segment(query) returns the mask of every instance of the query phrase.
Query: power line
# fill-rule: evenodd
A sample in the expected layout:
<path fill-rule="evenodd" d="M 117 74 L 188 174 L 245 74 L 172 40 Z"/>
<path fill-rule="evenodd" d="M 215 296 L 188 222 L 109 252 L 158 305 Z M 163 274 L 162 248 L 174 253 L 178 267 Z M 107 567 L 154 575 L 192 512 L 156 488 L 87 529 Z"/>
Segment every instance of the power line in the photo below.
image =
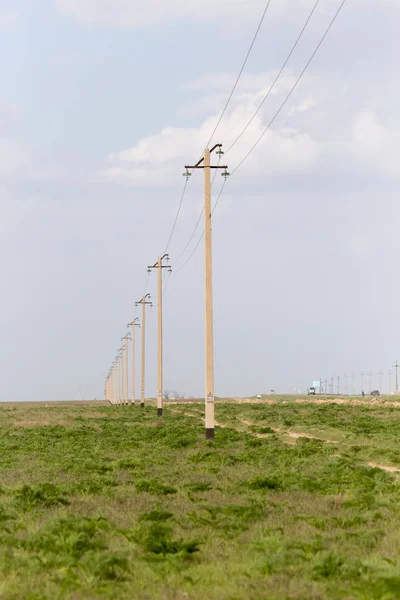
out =
<path fill-rule="evenodd" d="M 188 183 L 188 178 L 186 178 L 186 179 L 181 197 L 178 207 L 178 208 L 173 225 L 167 244 L 164 253 L 166 253 L 168 249 L 175 230 L 181 209 L 185 195 Z"/>
<path fill-rule="evenodd" d="M 197 221 L 190 237 L 185 247 L 180 254 L 175 260 L 176 261 L 180 260 L 180 259 L 184 254 L 189 246 L 196 232 L 199 225 L 204 212 L 204 207 L 202 207 L 202 208 Z M 212 181 L 211 185 L 211 189 L 213 187 L 215 180 L 217 172 L 217 170 L 215 170 Z M 219 155 L 218 164 L 219 165 L 221 158 Z"/>
<path fill-rule="evenodd" d="M 272 0 L 268 0 L 262 15 L 243 63 L 230 94 L 221 114 L 208 142 L 207 141 L 206 147 L 208 147 L 212 140 L 224 116 L 232 98 L 248 60 L 262 25 Z M 182 195 L 180 200 L 172 229 L 164 252 L 167 252 L 176 227 L 186 191 L 188 181 L 187 177 L 184 187 Z"/>
<path fill-rule="evenodd" d="M 270 95 L 285 68 L 298 44 L 302 37 L 320 1 L 321 0 L 316 0 L 316 1 L 304 25 L 283 64 L 281 68 L 267 92 L 262 101 L 253 115 L 249 121 L 237 137 L 229 147 L 226 152 L 227 154 L 231 149 L 236 144 L 253 121 Z"/>
<path fill-rule="evenodd" d="M 204 236 L 204 229 L 199 239 L 191 253 L 185 262 L 176 272 L 177 273 L 181 271 L 188 263 L 191 259 L 195 253 L 201 242 Z M 214 212 L 217 206 L 225 186 L 227 180 L 225 179 L 219 193 L 216 201 L 212 210 L 212 214 L 214 214 Z"/>
<path fill-rule="evenodd" d="M 209 140 L 206 145 L 206 149 L 209 146 L 223 118 L 231 100 L 244 70 L 254 45 L 257 38 L 267 12 L 271 3 L 271 0 L 268 0 L 255 33 L 241 68 L 235 82 L 230 94 L 221 114 L 217 123 L 211 135 Z"/>
<path fill-rule="evenodd" d="M 311 63 L 329 32 L 340 12 L 344 5 L 347 0 L 342 0 L 341 4 L 336 12 L 324 34 L 318 44 L 307 63 L 289 92 L 280 106 L 262 133 L 254 144 L 248 152 L 235 168 L 232 172 L 232 175 L 240 168 L 250 155 L 270 128 L 284 107 L 299 83 L 307 69 Z"/>

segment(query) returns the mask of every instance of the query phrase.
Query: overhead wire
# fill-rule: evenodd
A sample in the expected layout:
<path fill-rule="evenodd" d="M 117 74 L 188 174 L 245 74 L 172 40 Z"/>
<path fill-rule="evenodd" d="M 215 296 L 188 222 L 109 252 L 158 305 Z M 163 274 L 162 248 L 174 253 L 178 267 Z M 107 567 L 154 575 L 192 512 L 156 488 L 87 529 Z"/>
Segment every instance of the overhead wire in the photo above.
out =
<path fill-rule="evenodd" d="M 230 151 L 239 140 L 248 128 L 255 118 L 270 95 L 289 61 L 302 37 L 310 21 L 320 2 L 320 0 L 316 0 L 316 1 L 303 26 L 300 32 L 284 62 L 282 66 L 261 102 L 253 115 L 246 125 L 235 139 L 228 148 L 225 153 L 226 154 Z"/>
<path fill-rule="evenodd" d="M 272 0 L 268 0 L 263 12 L 255 33 L 245 58 L 235 82 L 228 98 L 220 116 L 211 135 L 209 140 L 206 145 L 206 149 L 209 146 L 214 136 L 220 125 L 228 107 L 238 84 L 247 63 L 252 50 L 255 43 L 264 20 L 270 6 Z"/>
<path fill-rule="evenodd" d="M 175 261 L 179 261 L 182 256 L 183 256 L 190 244 L 195 234 L 200 223 L 202 217 L 204 213 L 204 207 L 202 207 L 202 208 L 197 221 L 190 237 L 185 247 L 179 255 L 175 260 Z M 218 170 L 216 168 L 215 170 L 211 184 L 211 188 L 213 187 Z M 218 167 L 221 160 L 221 156 L 219 156 L 218 163 Z"/>
<path fill-rule="evenodd" d="M 342 9 L 346 1 L 347 0 L 342 0 L 342 1 L 333 17 L 323 35 L 301 73 L 269 123 L 250 150 L 234 169 L 231 174 L 232 176 L 238 170 L 256 147 L 266 133 L 270 128 L 284 107 L 299 83 L 328 34 Z M 194 255 L 204 236 L 204 230 L 193 250 L 185 262 L 176 272 L 180 272 L 189 262 Z M 225 180 L 222 186 L 212 211 L 213 214 L 219 202 L 227 180 Z M 314 6 L 314 7 L 306 23 L 308 23 L 318 4 L 318 1 Z M 197 227 L 200 220 L 200 217 L 196 226 Z"/>
<path fill-rule="evenodd" d="M 191 253 L 185 262 L 176 272 L 177 273 L 181 271 L 189 262 L 194 255 L 204 236 L 204 229 L 200 237 Z M 211 214 L 213 214 L 217 206 L 223 191 L 226 184 L 227 180 L 225 179 L 219 193 Z"/>
<path fill-rule="evenodd" d="M 208 141 L 205 147 L 207 149 L 220 125 L 228 107 L 242 75 L 251 53 L 269 8 L 272 0 L 268 0 L 264 9 L 252 40 L 245 57 L 238 75 L 220 116 Z M 186 191 L 189 177 L 187 177 L 180 200 L 170 235 L 164 252 L 167 252 L 176 228 L 176 225 L 179 217 Z"/>
<path fill-rule="evenodd" d="M 267 132 L 275 121 L 278 116 L 297 87 L 302 78 L 318 51 L 324 41 L 342 9 L 346 1 L 347 0 L 342 0 L 342 1 L 333 17 L 323 35 L 305 66 L 278 109 L 254 144 L 234 169 L 230 175 L 234 175 L 247 159 L 257 146 Z"/>
<path fill-rule="evenodd" d="M 173 236 L 180 213 L 185 195 L 188 183 L 188 178 L 186 178 L 186 179 L 181 196 L 176 215 L 174 221 L 173 225 L 167 244 L 165 248 L 164 253 L 167 253 L 170 244 Z"/>

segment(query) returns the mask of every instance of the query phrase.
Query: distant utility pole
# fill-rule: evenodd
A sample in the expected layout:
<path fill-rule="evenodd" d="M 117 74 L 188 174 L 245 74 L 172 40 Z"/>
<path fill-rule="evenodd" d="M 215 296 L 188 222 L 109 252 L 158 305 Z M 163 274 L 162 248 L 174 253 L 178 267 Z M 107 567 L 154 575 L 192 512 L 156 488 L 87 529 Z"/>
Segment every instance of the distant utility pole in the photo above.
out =
<path fill-rule="evenodd" d="M 127 325 L 128 327 L 132 327 L 131 337 L 132 341 L 132 379 L 131 384 L 132 388 L 131 392 L 132 394 L 131 399 L 131 403 L 133 407 L 135 404 L 135 327 L 140 327 L 140 324 L 138 323 L 139 319 L 137 316 L 132 322 Z"/>
<path fill-rule="evenodd" d="M 114 359 L 113 366 L 113 403 L 115 406 L 117 397 L 116 382 L 117 381 L 116 374 L 116 359 Z"/>
<path fill-rule="evenodd" d="M 372 390 L 372 379 L 373 373 L 371 371 L 368 373 L 369 381 L 369 394 L 371 394 Z"/>
<path fill-rule="evenodd" d="M 346 396 L 348 391 L 347 386 L 347 376 L 348 378 L 347 374 L 344 375 L 345 386 L 344 390 Z"/>
<path fill-rule="evenodd" d="M 337 376 L 337 394 L 340 395 L 340 383 L 341 377 L 339 376 Z"/>
<path fill-rule="evenodd" d="M 382 377 L 384 374 L 382 370 L 379 370 L 381 371 L 376 374 L 380 376 L 380 388 L 379 390 L 382 395 Z"/>
<path fill-rule="evenodd" d="M 332 375 L 331 380 L 331 393 L 333 397 L 334 394 L 334 378 Z"/>
<path fill-rule="evenodd" d="M 126 399 L 125 390 L 125 339 L 124 337 L 120 339 L 123 343 L 121 350 L 121 356 L 122 354 L 121 363 L 121 378 L 122 376 L 121 383 L 122 396 L 121 400 L 122 400 L 121 404 L 125 406 L 125 397 Z"/>
<path fill-rule="evenodd" d="M 392 377 L 392 373 L 393 373 L 391 369 L 388 371 L 389 381 L 389 395 L 391 395 L 391 389 Z"/>
<path fill-rule="evenodd" d="M 211 166 L 210 161 L 211 153 L 218 148 L 216 153 L 221 157 L 223 153 L 221 149 L 222 144 L 216 144 L 211 150 L 207 149 L 204 152 L 204 156 L 193 166 L 186 165 L 186 177 L 190 176 L 189 169 L 204 169 L 204 220 L 205 260 L 205 374 L 205 438 L 208 440 L 214 440 L 214 404 L 215 400 L 214 391 L 214 354 L 213 331 L 212 258 L 212 220 L 211 197 L 211 168 L 218 169 L 224 169 L 223 176 L 228 177 L 227 166 Z"/>
<path fill-rule="evenodd" d="M 361 392 L 363 392 L 364 388 L 364 376 L 365 374 L 362 370 L 361 373 Z"/>
<path fill-rule="evenodd" d="M 146 314 L 146 305 L 152 306 L 152 302 L 145 299 L 151 298 L 150 294 L 146 294 L 141 300 L 135 303 L 136 306 L 142 304 L 142 339 L 141 374 L 141 407 L 144 408 L 145 404 L 145 336 Z"/>
<path fill-rule="evenodd" d="M 122 360 L 122 348 L 121 348 L 117 351 L 119 352 L 118 359 L 118 405 L 122 405 L 122 364 L 121 366 Z"/>
<path fill-rule="evenodd" d="M 329 394 L 328 385 L 328 381 L 326 378 L 324 384 L 325 384 L 324 391 L 325 389 L 325 394 Z"/>
<path fill-rule="evenodd" d="M 396 371 L 395 370 L 396 378 L 396 385 L 395 392 L 397 396 L 399 392 L 398 381 L 398 370 L 400 366 L 398 363 L 398 362 L 396 359 L 396 364 L 392 366 L 394 367 Z"/>
<path fill-rule="evenodd" d="M 130 333 L 129 333 L 125 336 L 124 336 L 123 340 L 125 340 L 125 367 L 124 365 L 125 373 L 125 405 L 128 405 L 129 401 L 129 349 L 129 345 Z"/>
<path fill-rule="evenodd" d="M 158 416 L 162 416 L 163 412 L 163 343 L 162 314 L 162 296 L 163 292 L 162 285 L 162 269 L 168 268 L 170 273 L 172 270 L 170 266 L 161 264 L 163 260 L 169 261 L 169 254 L 165 254 L 152 266 L 148 266 L 148 272 L 150 273 L 152 269 L 158 269 L 158 366 L 157 370 L 158 376 L 157 403 L 157 412 Z"/>
<path fill-rule="evenodd" d="M 354 373 L 352 375 L 352 383 L 353 381 L 352 386 L 353 390 L 352 391 L 354 396 L 355 394 L 355 379 L 356 377 Z"/>

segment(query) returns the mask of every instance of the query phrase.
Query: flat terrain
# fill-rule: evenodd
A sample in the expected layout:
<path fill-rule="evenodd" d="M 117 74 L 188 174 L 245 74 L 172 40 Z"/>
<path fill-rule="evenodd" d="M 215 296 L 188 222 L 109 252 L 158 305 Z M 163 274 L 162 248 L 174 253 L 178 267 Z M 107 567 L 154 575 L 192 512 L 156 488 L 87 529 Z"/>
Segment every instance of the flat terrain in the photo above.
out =
<path fill-rule="evenodd" d="M 314 402 L 278 397 L 261 401 L 217 403 L 215 443 L 203 441 L 203 403 L 169 404 L 162 420 L 156 417 L 155 408 L 112 407 L 103 403 L 0 404 L 0 598 L 43 600 L 94 598 L 192 600 L 365 599 L 400 599 L 400 405 L 392 399 Z"/>

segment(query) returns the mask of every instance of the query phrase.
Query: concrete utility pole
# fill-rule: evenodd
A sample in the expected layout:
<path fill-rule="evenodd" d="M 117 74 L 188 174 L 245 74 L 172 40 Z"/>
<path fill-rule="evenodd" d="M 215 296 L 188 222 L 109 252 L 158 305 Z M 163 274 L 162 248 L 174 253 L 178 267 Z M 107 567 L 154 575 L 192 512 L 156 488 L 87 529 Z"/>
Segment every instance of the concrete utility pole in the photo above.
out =
<path fill-rule="evenodd" d="M 129 364 L 128 366 L 129 358 L 129 345 L 130 333 L 129 333 L 121 339 L 125 340 L 124 341 L 124 350 L 125 354 L 124 356 L 125 360 L 124 371 L 125 380 L 124 378 L 125 384 L 125 394 L 124 401 L 125 405 L 128 405 L 129 401 Z"/>
<path fill-rule="evenodd" d="M 391 395 L 391 389 L 392 377 L 392 373 L 393 373 L 391 369 L 388 371 L 389 381 L 389 395 Z"/>
<path fill-rule="evenodd" d="M 116 402 L 116 360 L 114 360 L 113 363 L 113 403 L 115 406 Z"/>
<path fill-rule="evenodd" d="M 121 404 L 124 405 L 125 403 L 125 351 L 125 342 L 124 338 L 120 338 L 123 343 L 123 344 L 121 348 L 121 393 L 122 391 Z"/>
<path fill-rule="evenodd" d="M 131 399 L 131 403 L 133 407 L 135 404 L 135 327 L 140 327 L 139 320 L 137 316 L 132 322 L 128 324 L 128 327 L 132 327 L 131 337 L 132 341 L 132 380 L 131 384 L 132 388 L 131 392 L 132 394 Z"/>
<path fill-rule="evenodd" d="M 141 300 L 135 303 L 136 306 L 142 304 L 142 335 L 141 370 L 141 407 L 144 408 L 145 404 L 145 336 L 146 314 L 146 305 L 152 306 L 152 302 L 145 299 L 151 298 L 150 294 L 146 294 Z"/>
<path fill-rule="evenodd" d="M 190 176 L 189 169 L 204 169 L 204 229 L 205 251 L 205 436 L 206 440 L 214 440 L 214 404 L 215 400 L 214 391 L 214 354 L 213 331 L 213 301 L 212 278 L 212 220 L 211 197 L 211 179 L 210 172 L 211 168 L 218 169 L 224 169 L 223 176 L 228 177 L 227 166 L 211 166 L 210 159 L 212 152 L 218 148 L 217 154 L 222 155 L 221 144 L 216 144 L 211 150 L 207 149 L 204 152 L 204 156 L 193 166 L 186 165 L 186 177 Z"/>
<path fill-rule="evenodd" d="M 328 381 L 329 380 L 325 379 L 324 384 L 324 388 L 325 394 L 329 394 L 328 385 Z"/>
<path fill-rule="evenodd" d="M 381 371 L 376 374 L 380 376 L 380 388 L 379 390 L 382 395 L 382 377 L 384 374 L 382 370 L 379 370 Z"/>
<path fill-rule="evenodd" d="M 334 394 L 334 378 L 332 375 L 331 380 L 331 391 L 333 397 Z"/>
<path fill-rule="evenodd" d="M 162 283 L 162 269 L 168 268 L 170 273 L 172 270 L 169 265 L 163 265 L 161 261 L 165 260 L 169 261 L 169 254 L 165 254 L 152 266 L 148 266 L 148 272 L 150 273 L 152 269 L 158 269 L 158 362 L 157 371 L 158 375 L 157 396 L 157 412 L 158 416 L 162 416 L 163 412 L 163 339 L 162 316 L 163 318 L 162 309 L 162 298 L 163 294 Z"/>
<path fill-rule="evenodd" d="M 369 381 L 369 394 L 371 394 L 372 390 L 372 379 L 373 373 L 371 371 L 368 373 Z"/>
<path fill-rule="evenodd" d="M 341 377 L 339 376 L 337 376 L 337 394 L 340 395 L 340 383 Z"/>
<path fill-rule="evenodd" d="M 365 374 L 362 370 L 361 373 L 361 392 L 363 392 L 364 388 L 364 376 Z"/>
<path fill-rule="evenodd" d="M 119 352 L 118 359 L 118 405 L 121 405 L 121 401 L 122 399 L 121 395 L 122 389 L 121 383 L 122 381 L 122 377 L 121 360 L 122 356 L 121 354 L 122 348 L 121 348 L 117 351 Z"/>
<path fill-rule="evenodd" d="M 392 366 L 394 367 L 396 371 L 395 370 L 396 378 L 396 385 L 395 392 L 397 396 L 399 392 L 398 381 L 398 370 L 400 366 L 398 363 L 397 359 L 396 362 L 396 364 Z"/>

